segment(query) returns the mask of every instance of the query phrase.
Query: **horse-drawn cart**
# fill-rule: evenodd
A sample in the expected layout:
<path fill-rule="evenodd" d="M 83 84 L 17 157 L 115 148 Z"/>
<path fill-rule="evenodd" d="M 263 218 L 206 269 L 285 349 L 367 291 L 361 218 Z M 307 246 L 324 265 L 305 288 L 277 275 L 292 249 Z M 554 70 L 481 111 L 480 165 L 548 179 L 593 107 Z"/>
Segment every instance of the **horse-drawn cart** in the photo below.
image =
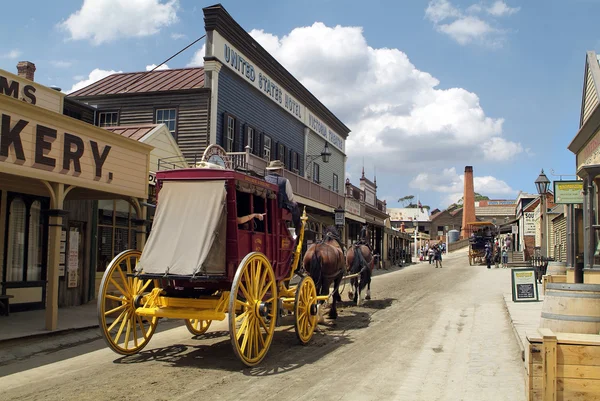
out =
<path fill-rule="evenodd" d="M 469 265 L 485 264 L 486 244 L 493 244 L 494 238 L 493 228 L 495 224 L 488 222 L 473 222 L 467 224 L 467 232 L 469 236 Z"/>
<path fill-rule="evenodd" d="M 98 299 L 98 313 L 101 330 L 109 347 L 119 354 L 130 355 L 138 352 L 146 346 L 154 333 L 160 318 L 184 319 L 190 334 L 203 335 L 214 320 L 228 320 L 231 343 L 236 355 L 247 366 L 258 365 L 268 352 L 279 317 L 284 311 L 295 316 L 295 332 L 302 345 L 310 341 L 317 324 L 317 302 L 329 296 L 317 296 L 313 279 L 303 276 L 297 285 L 290 285 L 300 259 L 306 213 L 302 218 L 302 226 L 296 238 L 288 229 L 291 219 L 290 212 L 277 206 L 277 187 L 266 182 L 228 169 L 208 168 L 192 168 L 157 172 L 158 204 L 152 230 L 143 251 L 131 250 L 122 252 L 109 265 L 101 282 Z M 248 227 L 239 227 L 237 217 L 254 213 L 265 214 L 262 221 L 250 220 Z"/>

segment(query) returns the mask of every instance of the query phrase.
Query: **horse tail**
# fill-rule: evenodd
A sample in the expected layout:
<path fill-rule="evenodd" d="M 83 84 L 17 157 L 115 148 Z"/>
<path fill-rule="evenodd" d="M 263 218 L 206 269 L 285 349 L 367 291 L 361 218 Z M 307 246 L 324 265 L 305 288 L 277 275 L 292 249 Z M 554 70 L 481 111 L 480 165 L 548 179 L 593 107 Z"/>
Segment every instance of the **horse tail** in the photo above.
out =
<path fill-rule="evenodd" d="M 316 246 L 311 259 L 310 266 L 310 277 L 314 279 L 317 294 L 320 294 L 320 289 L 322 281 L 322 277 L 321 262 L 320 257 L 318 253 L 317 247 Z"/>

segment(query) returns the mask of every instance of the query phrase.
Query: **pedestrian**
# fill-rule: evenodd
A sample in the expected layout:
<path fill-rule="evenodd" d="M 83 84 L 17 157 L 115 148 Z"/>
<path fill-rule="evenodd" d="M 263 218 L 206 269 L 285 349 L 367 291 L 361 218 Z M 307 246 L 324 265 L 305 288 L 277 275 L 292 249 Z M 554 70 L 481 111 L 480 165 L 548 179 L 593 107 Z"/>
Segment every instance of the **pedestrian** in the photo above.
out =
<path fill-rule="evenodd" d="M 442 251 L 440 246 L 439 245 L 435 247 L 435 259 L 436 267 L 442 268 Z"/>
<path fill-rule="evenodd" d="M 486 243 L 485 248 L 485 258 L 488 270 L 489 269 L 491 269 L 492 257 L 492 252 L 489 243 Z"/>
<path fill-rule="evenodd" d="M 432 246 L 428 251 L 428 259 L 430 266 L 434 260 L 434 259 L 436 252 Z"/>
<path fill-rule="evenodd" d="M 494 256 L 494 260 L 495 268 L 499 268 L 500 260 L 501 262 L 501 256 L 500 249 L 497 245 L 495 248 Z"/>
<path fill-rule="evenodd" d="M 502 266 L 503 268 L 507 268 L 508 258 L 508 252 L 506 247 L 503 247 L 502 254 Z"/>

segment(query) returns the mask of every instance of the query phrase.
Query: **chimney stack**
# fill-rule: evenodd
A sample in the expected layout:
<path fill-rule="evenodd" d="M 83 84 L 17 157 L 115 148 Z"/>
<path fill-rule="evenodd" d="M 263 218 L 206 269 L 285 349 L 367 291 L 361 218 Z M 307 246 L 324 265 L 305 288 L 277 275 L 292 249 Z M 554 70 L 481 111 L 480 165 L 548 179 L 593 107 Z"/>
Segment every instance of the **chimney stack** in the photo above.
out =
<path fill-rule="evenodd" d="M 475 208 L 475 197 L 473 179 L 473 166 L 466 166 L 464 173 L 464 182 L 463 205 L 462 227 L 461 230 L 461 238 L 467 238 L 470 234 L 467 225 L 476 221 Z"/>
<path fill-rule="evenodd" d="M 29 80 L 34 81 L 34 75 L 36 68 L 34 63 L 27 61 L 20 61 L 17 65 L 18 76 Z"/>

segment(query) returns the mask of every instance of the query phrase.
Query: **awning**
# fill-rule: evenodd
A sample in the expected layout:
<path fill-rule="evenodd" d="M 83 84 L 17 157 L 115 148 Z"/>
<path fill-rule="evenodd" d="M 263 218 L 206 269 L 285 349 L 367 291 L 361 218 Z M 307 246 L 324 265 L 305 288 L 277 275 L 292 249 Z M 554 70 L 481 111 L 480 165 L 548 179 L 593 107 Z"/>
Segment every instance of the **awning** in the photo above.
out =
<path fill-rule="evenodd" d="M 365 219 L 352 213 L 346 212 L 345 215 L 346 218 L 362 223 L 365 223 L 366 221 Z"/>

